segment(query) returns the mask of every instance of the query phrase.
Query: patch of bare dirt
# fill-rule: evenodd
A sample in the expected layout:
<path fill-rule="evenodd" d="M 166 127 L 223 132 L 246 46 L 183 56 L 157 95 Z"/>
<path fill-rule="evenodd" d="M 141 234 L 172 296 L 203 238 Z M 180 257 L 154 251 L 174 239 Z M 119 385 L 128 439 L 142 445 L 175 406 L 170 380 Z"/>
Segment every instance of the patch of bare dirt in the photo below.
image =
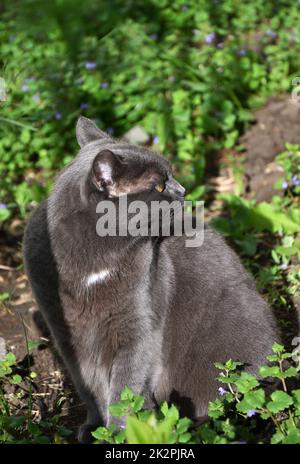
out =
<path fill-rule="evenodd" d="M 282 168 L 273 162 L 277 154 L 285 150 L 285 143 L 300 144 L 300 103 L 293 101 L 289 95 L 282 95 L 270 98 L 266 105 L 254 113 L 255 120 L 255 124 L 241 137 L 240 141 L 245 147 L 245 172 L 247 183 L 247 189 L 251 197 L 257 199 L 257 201 L 270 201 L 275 192 L 278 196 L 278 190 L 274 191 L 273 184 L 280 178 L 282 178 Z"/>

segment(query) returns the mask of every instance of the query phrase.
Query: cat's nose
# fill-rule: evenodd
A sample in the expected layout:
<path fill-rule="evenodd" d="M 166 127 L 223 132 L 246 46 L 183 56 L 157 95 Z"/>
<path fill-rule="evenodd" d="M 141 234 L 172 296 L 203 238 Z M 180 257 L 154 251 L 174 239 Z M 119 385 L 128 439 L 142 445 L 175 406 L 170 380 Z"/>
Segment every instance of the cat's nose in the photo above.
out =
<path fill-rule="evenodd" d="M 169 189 L 170 193 L 183 199 L 186 191 L 184 187 L 178 182 L 174 179 L 173 178 L 169 185 Z"/>
<path fill-rule="evenodd" d="M 184 196 L 186 191 L 186 190 L 179 182 L 175 181 L 175 187 L 174 189 L 175 193 L 179 195 L 180 196 Z"/>

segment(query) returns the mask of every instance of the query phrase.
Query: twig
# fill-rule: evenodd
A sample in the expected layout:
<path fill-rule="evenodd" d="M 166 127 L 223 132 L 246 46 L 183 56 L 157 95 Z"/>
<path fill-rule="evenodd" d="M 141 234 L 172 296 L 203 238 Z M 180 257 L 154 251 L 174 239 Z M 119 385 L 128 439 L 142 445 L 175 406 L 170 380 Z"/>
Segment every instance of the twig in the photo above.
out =
<path fill-rule="evenodd" d="M 1 265 L 0 263 L 0 270 L 11 271 L 17 271 L 17 269 L 15 268 L 9 267 L 11 266 Z"/>

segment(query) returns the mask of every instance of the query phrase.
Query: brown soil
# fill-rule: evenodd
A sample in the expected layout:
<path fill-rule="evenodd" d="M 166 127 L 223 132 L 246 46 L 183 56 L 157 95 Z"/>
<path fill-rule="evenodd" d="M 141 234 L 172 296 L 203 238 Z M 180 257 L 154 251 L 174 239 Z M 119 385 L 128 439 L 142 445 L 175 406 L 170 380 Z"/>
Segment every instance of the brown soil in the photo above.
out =
<path fill-rule="evenodd" d="M 245 147 L 245 173 L 247 181 L 247 187 L 250 195 L 260 201 L 270 201 L 273 195 L 279 193 L 272 188 L 277 179 L 282 178 L 282 169 L 273 162 L 276 155 L 284 150 L 286 143 L 296 144 L 300 144 L 300 132 L 299 128 L 300 120 L 300 103 L 293 102 L 288 94 L 282 96 L 270 98 L 266 105 L 261 109 L 254 113 L 255 123 L 244 135 L 240 141 Z"/>

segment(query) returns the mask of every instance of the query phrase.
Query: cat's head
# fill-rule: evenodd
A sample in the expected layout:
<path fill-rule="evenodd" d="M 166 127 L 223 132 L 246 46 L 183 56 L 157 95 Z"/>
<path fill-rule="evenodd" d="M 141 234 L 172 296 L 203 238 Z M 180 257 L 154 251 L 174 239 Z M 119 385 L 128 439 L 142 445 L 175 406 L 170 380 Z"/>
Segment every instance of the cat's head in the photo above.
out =
<path fill-rule="evenodd" d="M 167 159 L 155 152 L 146 148 L 129 144 L 125 141 L 114 139 L 104 132 L 98 129 L 96 125 L 88 118 L 80 117 L 77 123 L 76 132 L 78 142 L 81 148 L 79 155 L 82 164 L 89 164 L 88 179 L 90 191 L 104 198 L 118 198 L 125 194 L 133 198 L 143 198 L 148 201 L 157 200 L 165 200 L 169 201 L 178 200 L 183 201 L 185 190 L 173 177 L 171 166 Z"/>

